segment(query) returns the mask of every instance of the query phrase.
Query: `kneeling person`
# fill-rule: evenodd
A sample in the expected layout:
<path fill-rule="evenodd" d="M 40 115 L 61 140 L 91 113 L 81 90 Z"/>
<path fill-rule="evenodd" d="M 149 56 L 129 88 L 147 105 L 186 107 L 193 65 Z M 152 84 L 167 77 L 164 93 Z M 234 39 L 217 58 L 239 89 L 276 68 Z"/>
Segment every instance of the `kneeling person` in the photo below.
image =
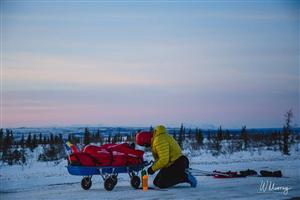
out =
<path fill-rule="evenodd" d="M 154 164 L 148 168 L 147 172 L 151 175 L 160 170 L 153 182 L 154 185 L 160 188 L 167 188 L 175 185 L 179 183 L 189 183 L 192 187 L 196 187 L 197 181 L 195 177 L 189 172 L 187 170 L 189 167 L 189 161 L 186 156 L 182 155 L 181 148 L 173 137 L 168 134 L 165 127 L 160 125 L 154 129 L 154 133 L 141 132 L 136 135 L 136 143 L 141 146 L 151 147 L 153 158 L 154 156 Z"/>

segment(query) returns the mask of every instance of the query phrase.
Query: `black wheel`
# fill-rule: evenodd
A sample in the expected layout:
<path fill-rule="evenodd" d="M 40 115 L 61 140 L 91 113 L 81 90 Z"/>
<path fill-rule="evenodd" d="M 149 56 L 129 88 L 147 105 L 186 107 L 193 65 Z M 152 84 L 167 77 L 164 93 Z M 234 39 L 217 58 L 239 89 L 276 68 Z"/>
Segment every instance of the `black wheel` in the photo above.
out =
<path fill-rule="evenodd" d="M 118 179 L 117 180 L 117 175 L 113 175 L 112 177 L 114 185 L 117 185 Z"/>
<path fill-rule="evenodd" d="M 115 187 L 115 183 L 116 183 L 114 179 L 111 177 L 107 177 L 109 178 L 105 179 L 104 184 L 104 188 L 108 191 L 114 190 L 112 189 Z"/>
<path fill-rule="evenodd" d="M 85 190 L 89 190 L 92 184 L 91 178 L 89 177 L 84 177 L 81 182 L 81 187 Z"/>
<path fill-rule="evenodd" d="M 138 189 L 140 185 L 141 181 L 139 177 L 139 176 L 134 175 L 134 176 L 131 177 L 131 182 L 130 182 L 132 187 L 136 189 Z"/>

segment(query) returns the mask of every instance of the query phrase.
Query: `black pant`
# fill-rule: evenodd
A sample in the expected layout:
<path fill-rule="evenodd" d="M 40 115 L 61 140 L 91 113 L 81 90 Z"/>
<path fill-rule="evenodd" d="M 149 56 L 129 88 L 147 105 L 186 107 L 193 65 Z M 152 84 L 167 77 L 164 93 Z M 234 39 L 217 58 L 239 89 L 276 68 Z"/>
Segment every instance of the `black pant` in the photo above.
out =
<path fill-rule="evenodd" d="M 159 172 L 155 178 L 153 182 L 154 185 L 160 188 L 167 188 L 175 185 L 179 183 L 187 182 L 187 176 L 184 169 L 189 168 L 189 161 L 187 157 L 182 155 L 182 156 L 177 159 L 173 164 L 166 168 L 162 168 Z"/>

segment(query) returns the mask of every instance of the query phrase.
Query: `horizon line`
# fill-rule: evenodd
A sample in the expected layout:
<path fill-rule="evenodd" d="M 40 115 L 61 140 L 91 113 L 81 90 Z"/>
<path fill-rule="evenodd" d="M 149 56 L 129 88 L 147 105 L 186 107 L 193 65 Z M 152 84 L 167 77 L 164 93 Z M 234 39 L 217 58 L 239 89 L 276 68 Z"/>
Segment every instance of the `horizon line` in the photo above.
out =
<path fill-rule="evenodd" d="M 120 125 L 98 124 L 87 124 L 83 125 L 79 124 L 74 124 L 76 125 L 55 125 L 35 126 L 29 126 L 9 127 L 1 127 L 0 129 L 35 129 L 58 128 L 148 128 L 152 127 L 154 128 L 156 126 L 148 125 L 149 126 L 143 125 L 139 126 L 135 125 Z M 248 127 L 245 125 L 240 126 L 242 127 L 232 127 L 224 128 L 224 126 L 219 125 L 221 126 L 210 125 L 213 126 L 209 128 L 207 127 L 195 126 L 197 125 L 185 126 L 183 123 L 183 127 L 186 128 L 196 129 L 197 128 L 207 130 L 218 130 L 220 127 L 225 130 L 237 130 L 242 129 L 243 126 L 246 126 L 246 129 L 282 129 L 283 125 L 280 127 Z M 179 128 L 182 126 L 180 125 L 178 126 L 166 126 L 167 129 L 175 128 Z M 292 129 L 296 129 L 300 128 L 300 126 L 296 125 L 298 126 L 293 126 L 291 127 Z"/>

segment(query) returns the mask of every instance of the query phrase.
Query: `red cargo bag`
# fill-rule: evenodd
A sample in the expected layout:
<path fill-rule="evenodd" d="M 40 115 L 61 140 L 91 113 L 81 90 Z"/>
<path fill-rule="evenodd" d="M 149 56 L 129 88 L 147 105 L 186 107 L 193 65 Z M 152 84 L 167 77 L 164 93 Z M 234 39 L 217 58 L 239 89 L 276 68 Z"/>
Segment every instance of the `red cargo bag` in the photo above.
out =
<path fill-rule="evenodd" d="M 107 143 L 109 144 L 104 144 L 99 147 L 102 149 L 108 150 L 108 148 L 116 145 L 117 144 L 111 143 Z"/>
<path fill-rule="evenodd" d="M 144 160 L 143 161 L 143 156 L 144 152 L 140 150 L 128 149 L 127 152 L 127 165 L 135 165 L 142 164 Z"/>
<path fill-rule="evenodd" d="M 93 158 L 89 155 L 85 153 L 81 152 L 74 152 L 76 153 L 72 153 L 69 157 L 69 161 L 70 165 L 74 165 L 89 166 L 95 166 L 95 162 Z"/>
<path fill-rule="evenodd" d="M 96 166 L 107 166 L 111 165 L 112 157 L 111 152 L 108 151 L 101 146 L 100 147 L 98 146 L 92 145 L 88 145 L 84 147 L 83 152 L 89 154 L 95 161 Z"/>
<path fill-rule="evenodd" d="M 115 164 L 117 164 L 112 166 L 119 166 L 118 164 L 127 165 L 135 165 L 143 163 L 143 156 L 144 152 L 140 150 L 136 150 L 132 148 L 129 144 L 125 143 L 120 144 L 116 145 L 115 145 L 108 148 L 112 153 L 113 155 L 113 163 L 115 160 Z"/>
<path fill-rule="evenodd" d="M 112 166 L 126 166 L 127 161 L 127 157 L 125 153 L 122 151 L 121 147 L 123 146 L 127 146 L 126 142 L 121 144 L 115 144 L 112 146 L 108 147 L 108 149 L 112 154 Z"/>
<path fill-rule="evenodd" d="M 111 151 L 112 153 L 112 161 L 111 166 L 126 166 L 127 158 L 125 154 L 121 152 L 117 151 Z"/>

